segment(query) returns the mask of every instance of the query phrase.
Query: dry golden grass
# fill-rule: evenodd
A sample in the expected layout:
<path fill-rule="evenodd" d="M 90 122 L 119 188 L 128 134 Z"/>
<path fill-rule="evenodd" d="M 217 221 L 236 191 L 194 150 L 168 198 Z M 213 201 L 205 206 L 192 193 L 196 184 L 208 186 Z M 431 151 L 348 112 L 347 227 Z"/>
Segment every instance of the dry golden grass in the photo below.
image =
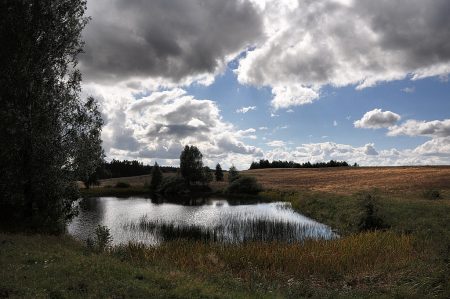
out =
<path fill-rule="evenodd" d="M 307 190 L 343 194 L 350 194 L 355 192 L 377 188 L 385 192 L 405 192 L 423 190 L 432 188 L 441 189 L 450 189 L 450 166 L 441 166 L 437 167 L 426 166 L 422 167 L 358 167 L 306 169 L 267 169 L 249 170 L 242 173 L 255 176 L 265 189 L 271 189 L 301 191 Z"/>
<path fill-rule="evenodd" d="M 328 168 L 306 169 L 262 169 L 241 171 L 241 174 L 255 176 L 265 189 L 274 189 L 286 191 L 312 191 L 325 192 L 339 194 L 352 194 L 356 192 L 368 190 L 375 188 L 387 193 L 415 192 L 430 189 L 450 189 L 450 166 L 427 166 L 419 167 L 350 167 Z M 149 174 L 140 176 L 106 179 L 100 181 L 100 187 L 113 186 L 118 182 L 126 182 L 135 187 L 141 187 L 150 183 L 151 177 Z M 220 190 L 226 188 L 228 184 L 227 179 L 227 173 L 225 173 L 225 180 L 221 182 L 212 181 L 211 186 L 213 190 Z M 164 173 L 164 176 L 171 176 L 176 175 L 173 173 Z"/>
<path fill-rule="evenodd" d="M 254 275 L 273 281 L 286 281 L 290 278 L 297 280 L 305 280 L 313 278 L 321 282 L 337 280 L 341 281 L 343 276 L 357 281 L 364 277 L 378 277 L 380 273 L 394 273 L 401 270 L 416 258 L 413 247 L 413 240 L 411 236 L 401 235 L 389 232 L 371 232 L 350 236 L 331 241 L 308 241 L 303 244 L 259 243 L 247 243 L 239 246 L 214 244 L 197 242 L 170 242 L 157 247 L 148 247 L 138 244 L 132 244 L 114 249 L 118 254 L 138 263 L 165 263 L 174 264 L 181 270 L 196 270 L 207 275 L 230 271 L 234 275 L 245 281 L 250 282 L 255 279 Z M 389 284 L 388 277 L 384 275 L 383 284 Z"/>

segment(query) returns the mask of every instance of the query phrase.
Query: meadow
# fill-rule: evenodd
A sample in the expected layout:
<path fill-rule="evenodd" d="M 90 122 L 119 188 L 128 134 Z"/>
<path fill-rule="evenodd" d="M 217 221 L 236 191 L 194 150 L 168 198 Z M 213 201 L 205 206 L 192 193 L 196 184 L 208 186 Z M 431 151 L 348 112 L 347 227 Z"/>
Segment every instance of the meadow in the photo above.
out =
<path fill-rule="evenodd" d="M 289 201 L 297 211 L 334 228 L 341 237 L 335 240 L 308 240 L 302 243 L 258 242 L 247 242 L 243 244 L 224 244 L 212 242 L 179 240 L 168 241 L 157 247 L 147 247 L 136 243 L 108 248 L 102 251 L 91 248 L 66 236 L 59 237 L 1 233 L 0 238 L 0 297 L 84 298 L 91 297 L 127 298 L 132 297 L 183 298 L 188 297 L 221 298 L 450 298 L 450 167 L 392 167 L 387 168 L 305 169 L 272 169 L 245 171 L 244 174 L 256 176 L 266 189 L 259 196 L 268 201 Z M 369 194 L 373 200 L 375 213 L 383 222 L 385 228 L 375 231 L 362 231 L 359 223 L 365 212 L 365 200 Z M 130 190 L 144 190 L 145 180 L 131 184 Z M 113 192 L 116 188 L 93 188 L 104 191 Z"/>

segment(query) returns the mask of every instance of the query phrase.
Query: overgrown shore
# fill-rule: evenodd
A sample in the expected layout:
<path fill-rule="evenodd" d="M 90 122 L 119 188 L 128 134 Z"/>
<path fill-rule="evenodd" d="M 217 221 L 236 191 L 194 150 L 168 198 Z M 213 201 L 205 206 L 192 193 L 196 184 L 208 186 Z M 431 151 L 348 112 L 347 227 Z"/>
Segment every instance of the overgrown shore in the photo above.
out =
<path fill-rule="evenodd" d="M 376 199 L 378 214 L 389 227 L 386 231 L 368 232 L 359 232 L 358 220 L 361 216 L 360 200 L 363 194 L 339 195 L 321 192 L 283 192 L 269 189 L 260 195 L 267 200 L 283 200 L 291 202 L 294 208 L 302 213 L 337 229 L 342 236 L 339 240 L 327 241 L 309 241 L 304 244 L 252 243 L 241 245 L 225 245 L 187 241 L 172 241 L 154 249 L 136 245 L 117 247 L 102 253 L 87 249 L 85 245 L 64 236 L 59 237 L 0 234 L 1 253 L 0 257 L 1 267 L 0 297 L 41 297 L 64 298 L 81 297 L 214 297 L 218 298 L 263 297 L 370 298 L 374 297 L 421 298 L 447 298 L 450 293 L 450 203 L 448 191 L 442 190 L 439 199 L 426 198 L 424 194 L 413 196 L 391 195 L 372 190 L 370 194 Z"/>

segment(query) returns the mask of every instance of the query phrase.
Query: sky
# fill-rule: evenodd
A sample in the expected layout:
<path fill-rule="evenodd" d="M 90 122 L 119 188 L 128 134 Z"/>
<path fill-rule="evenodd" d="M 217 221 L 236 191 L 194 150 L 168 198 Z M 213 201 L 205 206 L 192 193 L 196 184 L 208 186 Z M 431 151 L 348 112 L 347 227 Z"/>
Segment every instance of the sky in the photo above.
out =
<path fill-rule="evenodd" d="M 78 65 L 83 75 L 82 96 L 93 96 L 98 100 L 105 124 L 102 133 L 103 145 L 107 159 L 135 159 L 148 163 L 178 166 L 181 149 L 186 145 L 197 145 L 203 154 L 205 164 L 212 167 L 219 163 L 225 168 L 235 165 L 239 169 L 247 169 L 251 162 L 261 159 L 306 162 L 341 160 L 366 166 L 387 165 L 450 165 L 450 0 L 300 0 L 296 1 L 280 0 L 87 0 L 87 14 L 92 18 L 83 32 L 85 46 Z"/>

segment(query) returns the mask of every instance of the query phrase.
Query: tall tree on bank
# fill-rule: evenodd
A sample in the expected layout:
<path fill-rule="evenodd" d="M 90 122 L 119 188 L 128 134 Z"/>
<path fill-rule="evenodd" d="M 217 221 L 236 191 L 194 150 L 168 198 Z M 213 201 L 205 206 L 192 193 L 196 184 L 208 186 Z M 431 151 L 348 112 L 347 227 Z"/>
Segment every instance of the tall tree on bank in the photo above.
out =
<path fill-rule="evenodd" d="M 203 181 L 203 168 L 202 155 L 199 149 L 195 146 L 190 146 L 186 145 L 180 156 L 180 171 L 182 176 L 185 180 L 188 186 L 194 183 L 201 182 Z"/>
<path fill-rule="evenodd" d="M 152 168 L 151 175 L 151 179 L 150 188 L 152 191 L 156 191 L 161 184 L 161 183 L 163 179 L 163 175 L 157 162 L 156 161 L 154 165 Z"/>
<path fill-rule="evenodd" d="M 74 180 L 81 178 L 86 178 L 101 160 L 100 136 L 101 122 L 100 115 L 93 99 L 81 99 L 79 95 L 80 91 L 81 74 L 77 69 L 77 56 L 82 50 L 81 32 L 89 20 L 84 15 L 86 8 L 86 0 L 5 0 L 0 2 L 0 81 L 0 139 L 2 143 L 0 149 L 0 224 L 24 225 L 32 229 L 56 233 L 63 230 L 66 222 L 74 215 L 73 202 L 78 196 Z"/>
<path fill-rule="evenodd" d="M 223 181 L 224 177 L 224 175 L 220 164 L 218 162 L 215 169 L 215 177 L 216 181 Z"/>

